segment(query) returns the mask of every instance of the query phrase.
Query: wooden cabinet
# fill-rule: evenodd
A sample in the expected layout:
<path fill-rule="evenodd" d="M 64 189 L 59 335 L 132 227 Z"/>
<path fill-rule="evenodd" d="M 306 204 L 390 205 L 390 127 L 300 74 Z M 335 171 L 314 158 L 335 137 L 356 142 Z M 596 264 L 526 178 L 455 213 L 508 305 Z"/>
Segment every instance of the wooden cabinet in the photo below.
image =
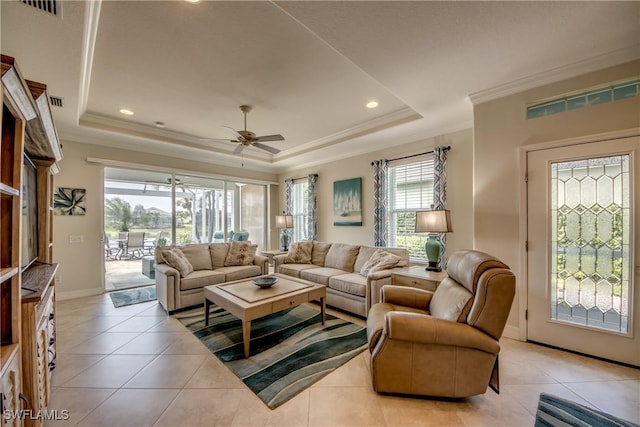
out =
<path fill-rule="evenodd" d="M 399 270 L 392 273 L 392 285 L 403 286 L 408 286 L 430 291 L 435 291 L 440 282 L 447 277 L 447 272 L 438 272 L 426 271 L 424 267 L 419 266 L 415 266 Z"/>
<path fill-rule="evenodd" d="M 0 96 L 2 107 L 1 121 L 2 135 L 0 150 L 0 408 L 0 426 L 41 425 L 41 420 L 34 420 L 28 415 L 46 407 L 49 397 L 49 373 L 55 354 L 54 277 L 57 266 L 53 265 L 52 218 L 53 173 L 57 172 L 57 163 L 61 158 L 61 151 L 51 113 L 45 84 L 25 81 L 13 57 L 1 55 L 1 73 L 2 89 Z M 25 153 L 35 162 L 35 177 L 31 180 L 26 178 L 24 158 Z M 33 224 L 34 234 L 25 233 L 27 223 Z M 5 410 L 14 411 L 12 416 L 2 416 Z M 28 262 L 37 257 L 36 262 L 27 268 Z M 28 207 L 34 205 L 35 215 Z M 32 187 L 24 185 L 31 182 Z"/>

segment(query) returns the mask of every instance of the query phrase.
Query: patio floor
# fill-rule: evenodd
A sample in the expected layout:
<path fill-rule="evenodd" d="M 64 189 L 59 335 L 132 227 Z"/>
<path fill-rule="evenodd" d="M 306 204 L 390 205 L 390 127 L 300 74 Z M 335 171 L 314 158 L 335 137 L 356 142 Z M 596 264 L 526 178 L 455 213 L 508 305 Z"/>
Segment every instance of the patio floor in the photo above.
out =
<path fill-rule="evenodd" d="M 155 284 L 155 279 L 147 276 L 142 273 L 142 259 L 134 259 L 130 260 L 105 260 L 105 290 L 108 291 L 144 286 Z"/>

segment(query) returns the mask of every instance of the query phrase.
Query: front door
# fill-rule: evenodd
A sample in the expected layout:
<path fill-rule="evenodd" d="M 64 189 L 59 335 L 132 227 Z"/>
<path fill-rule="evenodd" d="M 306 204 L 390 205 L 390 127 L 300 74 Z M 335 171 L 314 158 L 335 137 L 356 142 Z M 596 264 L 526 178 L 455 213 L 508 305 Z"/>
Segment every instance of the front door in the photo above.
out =
<path fill-rule="evenodd" d="M 636 244 L 640 241 L 640 198 L 637 193 L 640 186 L 640 137 L 632 137 L 529 152 L 527 157 L 528 249 L 527 332 L 528 340 L 634 365 L 640 366 L 640 292 L 638 278 L 640 251 Z"/>

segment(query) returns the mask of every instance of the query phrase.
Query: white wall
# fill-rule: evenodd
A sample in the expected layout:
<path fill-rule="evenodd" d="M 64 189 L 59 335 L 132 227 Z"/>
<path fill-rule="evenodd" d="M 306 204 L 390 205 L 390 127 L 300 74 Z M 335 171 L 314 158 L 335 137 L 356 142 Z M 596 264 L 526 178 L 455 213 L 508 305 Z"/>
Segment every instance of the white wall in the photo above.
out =
<path fill-rule="evenodd" d="M 472 247 L 473 226 L 472 203 L 472 173 L 473 133 L 471 129 L 427 139 L 419 142 L 397 146 L 391 146 L 386 149 L 320 165 L 315 167 L 291 171 L 280 175 L 280 211 L 285 207 L 285 192 L 284 179 L 304 177 L 311 173 L 318 173 L 317 195 L 318 215 L 318 240 L 330 242 L 339 242 L 370 245 L 374 244 L 373 218 L 374 198 L 372 161 L 384 158 L 391 159 L 428 151 L 439 145 L 450 145 L 451 149 L 448 155 L 447 172 L 447 208 L 451 210 L 453 231 L 447 237 L 448 252 Z M 334 226 L 332 217 L 333 195 L 333 181 L 362 177 L 363 205 L 363 226 Z"/>
<path fill-rule="evenodd" d="M 163 168 L 168 171 L 177 170 L 244 178 L 269 182 L 276 182 L 278 178 L 274 174 L 255 172 L 238 168 L 223 167 L 185 160 L 118 149 L 112 149 L 100 146 L 62 141 L 64 157 L 60 164 L 60 173 L 54 177 L 54 187 L 84 188 L 87 192 L 87 211 L 85 216 L 54 216 L 54 260 L 60 264 L 56 292 L 58 300 L 102 293 L 104 276 L 103 247 L 101 239 L 103 228 L 103 165 L 88 162 L 86 158 L 91 157 Z M 69 243 L 70 236 L 82 236 L 83 243 Z M 272 206 L 278 204 L 271 201 Z"/>
<path fill-rule="evenodd" d="M 473 163 L 474 177 L 473 200 L 474 242 L 475 248 L 495 255 L 511 267 L 517 277 L 519 287 L 507 326 L 517 329 L 519 320 L 519 297 L 525 283 L 523 276 L 524 268 L 521 262 L 524 245 L 519 239 L 519 231 L 524 212 L 520 212 L 521 186 L 524 179 L 524 171 L 520 164 L 521 146 L 636 127 L 640 126 L 640 97 L 633 98 L 526 121 L 526 105 L 536 101 L 611 82 L 640 75 L 640 61 L 629 63 L 519 93 L 474 106 L 475 153 Z"/>

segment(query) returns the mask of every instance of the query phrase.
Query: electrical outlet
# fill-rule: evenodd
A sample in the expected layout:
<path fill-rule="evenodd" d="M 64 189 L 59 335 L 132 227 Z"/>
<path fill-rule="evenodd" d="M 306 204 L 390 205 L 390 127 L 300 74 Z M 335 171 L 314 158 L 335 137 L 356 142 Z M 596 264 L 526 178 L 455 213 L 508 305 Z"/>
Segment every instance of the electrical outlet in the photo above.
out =
<path fill-rule="evenodd" d="M 58 273 L 55 277 L 56 284 L 58 284 L 62 283 L 62 276 L 59 274 Z"/>
<path fill-rule="evenodd" d="M 70 235 L 69 238 L 69 243 L 72 244 L 78 244 L 83 243 L 84 240 L 84 236 L 82 235 Z"/>

